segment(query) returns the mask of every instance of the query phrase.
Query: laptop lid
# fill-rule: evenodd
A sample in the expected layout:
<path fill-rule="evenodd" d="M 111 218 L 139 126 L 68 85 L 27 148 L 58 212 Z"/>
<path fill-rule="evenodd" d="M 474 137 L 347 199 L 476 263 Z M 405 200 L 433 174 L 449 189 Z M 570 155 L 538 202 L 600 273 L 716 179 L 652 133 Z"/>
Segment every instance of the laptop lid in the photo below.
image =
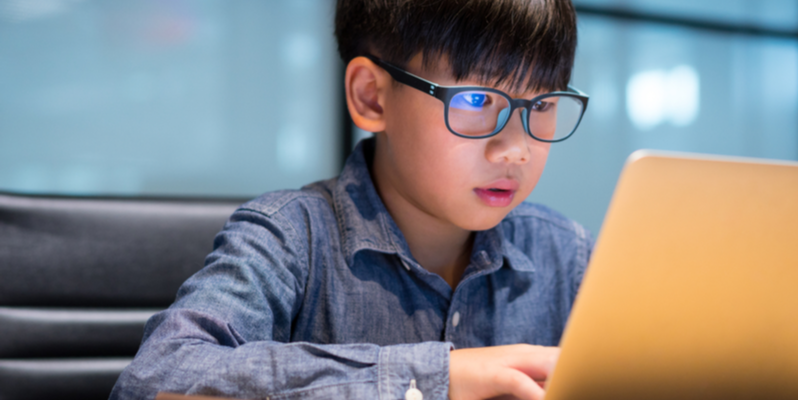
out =
<path fill-rule="evenodd" d="M 797 163 L 640 151 L 630 157 L 620 177 L 581 288 L 561 342 L 562 353 L 547 386 L 546 399 L 633 399 L 798 398 L 797 338 L 798 314 Z"/>

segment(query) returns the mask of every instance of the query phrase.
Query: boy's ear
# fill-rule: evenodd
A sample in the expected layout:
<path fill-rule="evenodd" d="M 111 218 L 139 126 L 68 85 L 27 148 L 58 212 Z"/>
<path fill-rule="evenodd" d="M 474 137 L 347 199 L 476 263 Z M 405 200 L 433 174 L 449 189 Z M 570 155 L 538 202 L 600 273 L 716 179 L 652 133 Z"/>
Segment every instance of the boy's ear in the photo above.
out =
<path fill-rule="evenodd" d="M 356 57 L 348 63 L 345 73 L 345 91 L 348 110 L 355 125 L 368 132 L 381 132 L 385 130 L 385 122 L 384 109 L 386 90 L 391 85 L 391 77 L 381 68 L 365 57 Z"/>

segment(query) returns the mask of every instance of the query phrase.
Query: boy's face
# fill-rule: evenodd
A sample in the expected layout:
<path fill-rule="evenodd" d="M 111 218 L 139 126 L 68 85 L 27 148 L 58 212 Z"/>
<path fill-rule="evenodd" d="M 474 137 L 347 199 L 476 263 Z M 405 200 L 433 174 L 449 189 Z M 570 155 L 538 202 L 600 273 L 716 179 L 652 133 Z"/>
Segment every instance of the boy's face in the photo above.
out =
<path fill-rule="evenodd" d="M 385 121 L 385 159 L 376 158 L 375 163 L 384 163 L 385 176 L 378 176 L 381 191 L 390 190 L 401 197 L 404 202 L 422 212 L 441 221 L 469 231 L 484 230 L 494 227 L 515 207 L 528 197 L 537 183 L 547 160 L 550 144 L 535 140 L 526 133 L 519 114 L 521 109 L 515 110 L 504 129 L 494 136 L 482 139 L 469 139 L 456 136 L 449 131 L 444 122 L 444 103 L 425 93 L 402 84 L 396 83 L 387 87 L 383 108 Z M 407 71 L 443 86 L 466 85 L 480 86 L 479 82 L 472 80 L 456 82 L 444 62 L 436 63 L 439 67 L 435 70 L 423 70 L 420 53 L 409 62 Z M 507 87 L 495 87 L 517 98 L 532 98 L 541 93 L 528 92 L 522 93 L 509 91 Z"/>

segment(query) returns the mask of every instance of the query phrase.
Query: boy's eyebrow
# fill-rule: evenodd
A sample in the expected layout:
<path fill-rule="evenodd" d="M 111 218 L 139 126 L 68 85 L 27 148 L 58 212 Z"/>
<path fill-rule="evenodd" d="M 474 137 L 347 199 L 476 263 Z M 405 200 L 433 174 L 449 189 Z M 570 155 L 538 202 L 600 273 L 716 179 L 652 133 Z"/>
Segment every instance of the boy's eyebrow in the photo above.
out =
<path fill-rule="evenodd" d="M 508 94 L 513 98 L 531 98 L 538 95 L 560 90 L 566 90 L 548 86 L 542 82 L 533 82 L 533 76 L 527 76 L 535 67 L 526 68 L 519 66 L 515 71 L 503 76 L 496 76 L 489 70 L 485 68 L 480 68 L 460 78 L 456 74 L 455 68 L 451 65 L 449 55 L 443 51 L 435 51 L 428 54 L 424 51 L 419 51 L 422 58 L 421 65 L 422 73 L 429 76 L 429 81 L 434 82 L 442 86 L 481 86 L 502 91 Z M 390 64 L 423 79 L 418 74 L 408 71 L 409 64 L 414 57 L 412 57 L 401 67 L 396 64 Z M 440 82 L 454 79 L 454 84 L 444 84 Z M 471 80 L 477 83 L 462 83 L 467 80 Z"/>
<path fill-rule="evenodd" d="M 538 81 L 534 81 L 532 77 L 522 78 L 516 77 L 517 73 L 501 77 L 493 76 L 483 76 L 477 73 L 469 75 L 466 79 L 471 79 L 483 86 L 494 88 L 505 92 L 511 95 L 530 93 L 542 94 L 554 91 L 559 89 L 550 87 L 542 82 Z"/>
<path fill-rule="evenodd" d="M 560 89 L 546 87 L 541 83 L 529 84 L 527 79 L 521 82 L 515 82 L 511 79 L 502 79 L 498 80 L 486 79 L 476 75 L 471 75 L 461 80 L 472 80 L 479 83 L 478 86 L 482 86 L 502 91 L 514 98 L 530 98 L 539 95 L 555 91 Z"/>

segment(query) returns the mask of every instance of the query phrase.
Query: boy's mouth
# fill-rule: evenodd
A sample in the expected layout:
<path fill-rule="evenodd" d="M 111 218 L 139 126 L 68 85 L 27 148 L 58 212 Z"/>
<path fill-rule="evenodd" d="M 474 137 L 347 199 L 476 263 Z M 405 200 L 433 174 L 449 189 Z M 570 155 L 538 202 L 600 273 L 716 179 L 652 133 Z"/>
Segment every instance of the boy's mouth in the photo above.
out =
<path fill-rule="evenodd" d="M 480 188 L 475 188 L 474 191 L 479 198 L 487 205 L 493 207 L 506 207 L 512 203 L 515 193 L 518 188 L 517 182 L 509 179 L 502 179 Z"/>

